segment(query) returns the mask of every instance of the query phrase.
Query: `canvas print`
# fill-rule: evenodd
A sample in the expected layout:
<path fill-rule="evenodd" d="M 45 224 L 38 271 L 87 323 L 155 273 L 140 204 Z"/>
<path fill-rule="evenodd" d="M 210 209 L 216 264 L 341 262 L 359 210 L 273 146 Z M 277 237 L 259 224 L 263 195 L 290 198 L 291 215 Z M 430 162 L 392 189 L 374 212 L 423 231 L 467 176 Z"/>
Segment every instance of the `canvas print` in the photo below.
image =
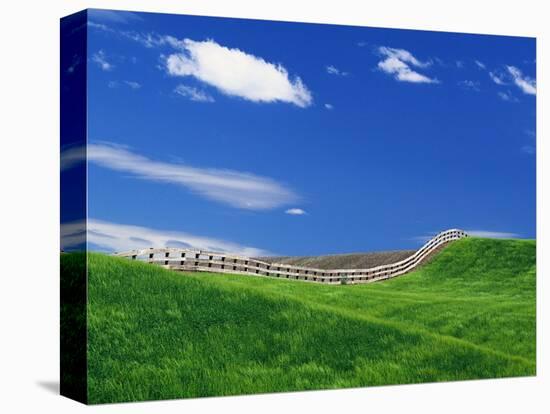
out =
<path fill-rule="evenodd" d="M 80 402 L 92 404 L 530 376 L 536 375 L 536 39 L 531 38 L 101 10 L 85 10 L 61 19 L 61 393 Z"/>

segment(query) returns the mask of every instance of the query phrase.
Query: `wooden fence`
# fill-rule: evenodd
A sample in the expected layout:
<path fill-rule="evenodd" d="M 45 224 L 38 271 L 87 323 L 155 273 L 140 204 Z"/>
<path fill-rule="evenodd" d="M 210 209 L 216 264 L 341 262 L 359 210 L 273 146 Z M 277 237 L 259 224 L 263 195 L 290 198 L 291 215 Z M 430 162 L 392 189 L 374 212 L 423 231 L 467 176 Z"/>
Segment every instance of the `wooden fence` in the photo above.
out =
<path fill-rule="evenodd" d="M 322 269 L 266 262 L 246 257 L 229 254 L 192 249 L 168 248 L 154 248 L 134 250 L 113 254 L 116 256 L 153 263 L 169 269 L 181 271 L 227 273 L 262 276 L 316 282 L 328 284 L 352 284 L 367 283 L 395 277 L 409 272 L 417 267 L 428 256 L 447 243 L 468 236 L 464 231 L 457 229 L 451 229 L 438 234 L 426 243 L 418 250 L 406 259 L 393 263 L 365 269 Z"/>

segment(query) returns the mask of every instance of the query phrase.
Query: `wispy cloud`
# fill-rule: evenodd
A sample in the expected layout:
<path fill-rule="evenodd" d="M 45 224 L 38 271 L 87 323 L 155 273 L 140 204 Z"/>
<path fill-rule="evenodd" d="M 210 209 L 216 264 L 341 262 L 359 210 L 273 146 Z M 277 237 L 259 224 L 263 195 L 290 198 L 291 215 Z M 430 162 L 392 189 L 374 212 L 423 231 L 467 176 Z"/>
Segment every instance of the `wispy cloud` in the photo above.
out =
<path fill-rule="evenodd" d="M 62 148 L 60 160 L 60 171 L 62 172 L 70 169 L 74 167 L 84 161 L 86 157 L 86 148 L 82 145 L 81 145 Z"/>
<path fill-rule="evenodd" d="M 129 87 L 132 89 L 139 89 L 143 86 L 140 83 L 133 81 L 124 80 L 123 82 Z"/>
<path fill-rule="evenodd" d="M 474 62 L 477 66 L 480 69 L 484 70 L 486 69 L 486 65 L 482 62 L 478 60 L 475 60 Z"/>
<path fill-rule="evenodd" d="M 503 74 L 495 72 L 490 72 L 488 73 L 491 80 L 498 85 L 506 85 L 507 83 Z"/>
<path fill-rule="evenodd" d="M 105 168 L 130 174 L 138 178 L 147 180 L 174 184 L 186 188 L 203 197 L 243 209 L 258 210 L 271 209 L 292 203 L 298 199 L 297 195 L 288 187 L 270 178 L 259 176 L 249 173 L 230 170 L 199 168 L 182 164 L 151 160 L 145 156 L 134 153 L 126 148 L 109 144 L 88 144 L 87 151 L 88 161 Z M 69 168 L 84 160 L 85 152 L 82 147 L 73 147 L 62 152 L 61 159 L 62 170 Z"/>
<path fill-rule="evenodd" d="M 493 82 L 497 84 L 502 86 L 511 83 L 518 87 L 524 94 L 532 95 L 536 95 L 536 81 L 529 77 L 524 75 L 520 69 L 514 66 L 506 65 L 505 67 L 506 71 L 498 70 L 489 72 L 489 76 Z"/>
<path fill-rule="evenodd" d="M 334 106 L 333 105 L 329 103 L 325 103 L 324 105 L 325 109 L 330 110 L 334 109 Z"/>
<path fill-rule="evenodd" d="M 70 66 L 68 67 L 66 71 L 67 73 L 72 74 L 80 64 L 82 60 L 80 56 L 78 55 L 74 55 Z"/>
<path fill-rule="evenodd" d="M 522 236 L 518 234 L 510 232 L 505 232 L 485 230 L 477 230 L 464 230 L 467 235 L 475 237 L 488 238 L 498 239 L 515 238 L 519 238 Z M 424 235 L 411 237 L 410 239 L 419 243 L 425 243 L 431 239 L 440 232 L 433 231 Z"/>
<path fill-rule="evenodd" d="M 95 20 L 100 21 L 112 23 L 126 24 L 144 20 L 137 14 L 132 12 L 126 11 L 109 10 L 97 9 L 88 9 L 88 17 Z"/>
<path fill-rule="evenodd" d="M 427 68 L 432 63 L 428 62 L 422 62 L 412 55 L 409 51 L 402 49 L 398 49 L 386 47 L 378 47 L 378 53 L 385 58 L 379 62 L 377 67 L 384 72 L 393 76 L 398 81 L 416 83 L 440 83 L 437 79 L 426 76 L 412 69 L 411 66 L 417 68 Z"/>
<path fill-rule="evenodd" d="M 275 64 L 236 48 L 229 48 L 221 45 L 212 40 L 202 41 L 195 41 L 188 38 L 181 41 L 171 40 L 173 46 L 179 48 L 179 52 L 171 54 L 165 58 L 166 71 L 171 75 L 181 77 L 191 76 L 217 89 L 226 95 L 239 97 L 254 102 L 284 102 L 293 104 L 300 107 L 308 107 L 312 102 L 311 93 L 299 77 L 290 78 L 287 69 L 280 64 Z"/>
<path fill-rule="evenodd" d="M 109 71 L 113 70 L 114 66 L 114 65 L 107 61 L 107 58 L 105 53 L 103 50 L 99 50 L 99 51 L 93 54 L 92 57 L 92 62 L 96 63 L 101 69 L 105 71 Z"/>
<path fill-rule="evenodd" d="M 181 84 L 174 89 L 175 93 L 196 102 L 215 102 L 214 98 L 205 92 L 194 87 L 189 86 Z"/>
<path fill-rule="evenodd" d="M 332 65 L 329 65 L 325 67 L 327 73 L 331 75 L 342 76 L 347 76 L 349 73 L 345 71 L 342 71 L 336 67 Z"/>
<path fill-rule="evenodd" d="M 470 80 L 463 80 L 458 82 L 458 85 L 464 89 L 475 91 L 477 92 L 480 91 L 480 86 L 479 82 Z"/>
<path fill-rule="evenodd" d="M 89 219 L 86 226 L 85 221 L 79 221 L 62 224 L 61 229 L 61 241 L 63 250 L 69 250 L 81 246 L 87 240 L 92 250 L 99 250 L 111 252 L 118 252 L 152 247 L 156 248 L 171 247 L 191 248 L 224 253 L 231 253 L 248 257 L 269 256 L 270 252 L 259 248 L 247 246 L 221 239 L 199 236 L 184 232 L 159 230 L 141 226 L 122 224 L 93 219 Z"/>
<path fill-rule="evenodd" d="M 520 238 L 521 235 L 511 232 L 490 231 L 488 230 L 465 230 L 468 235 L 475 237 L 477 237 L 499 239 Z"/>
<path fill-rule="evenodd" d="M 522 71 L 516 67 L 512 66 L 506 66 L 507 69 L 512 78 L 515 85 L 525 94 L 536 95 L 536 82 L 535 80 L 523 75 Z"/>
<path fill-rule="evenodd" d="M 120 87 L 121 85 L 129 87 L 131 89 L 136 90 L 141 88 L 141 84 L 137 82 L 133 81 L 129 81 L 125 80 L 121 82 L 114 80 L 112 80 L 108 82 L 107 86 L 112 89 L 115 89 Z"/>
<path fill-rule="evenodd" d="M 535 155 L 536 153 L 536 132 L 533 130 L 528 129 L 524 131 L 524 132 L 530 142 L 530 143 L 525 145 L 521 147 L 521 151 L 526 154 L 529 155 Z"/>
<path fill-rule="evenodd" d="M 500 91 L 496 93 L 503 101 L 510 102 L 515 102 L 513 103 L 520 101 L 509 91 Z"/>
<path fill-rule="evenodd" d="M 291 208 L 287 210 L 286 209 L 285 213 L 291 215 L 305 215 L 306 213 L 307 212 L 302 209 L 298 208 Z"/>

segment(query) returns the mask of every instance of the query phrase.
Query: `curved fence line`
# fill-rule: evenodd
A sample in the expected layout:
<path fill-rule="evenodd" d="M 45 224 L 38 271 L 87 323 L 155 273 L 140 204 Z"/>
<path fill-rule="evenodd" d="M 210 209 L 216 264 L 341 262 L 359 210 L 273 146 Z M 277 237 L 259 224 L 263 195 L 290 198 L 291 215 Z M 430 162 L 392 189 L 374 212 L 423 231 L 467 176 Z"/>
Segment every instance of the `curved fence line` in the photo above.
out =
<path fill-rule="evenodd" d="M 287 279 L 309 281 L 330 284 L 352 284 L 365 283 L 392 278 L 409 272 L 416 268 L 424 259 L 439 248 L 448 243 L 468 236 L 463 230 L 451 229 L 439 233 L 427 242 L 418 250 L 407 258 L 397 262 L 365 269 L 322 269 L 284 264 L 270 263 L 246 257 L 223 253 L 211 252 L 202 250 L 173 248 L 154 248 L 133 250 L 114 254 L 115 256 L 129 258 L 159 265 L 169 269 L 182 271 L 226 273 L 263 276 Z"/>

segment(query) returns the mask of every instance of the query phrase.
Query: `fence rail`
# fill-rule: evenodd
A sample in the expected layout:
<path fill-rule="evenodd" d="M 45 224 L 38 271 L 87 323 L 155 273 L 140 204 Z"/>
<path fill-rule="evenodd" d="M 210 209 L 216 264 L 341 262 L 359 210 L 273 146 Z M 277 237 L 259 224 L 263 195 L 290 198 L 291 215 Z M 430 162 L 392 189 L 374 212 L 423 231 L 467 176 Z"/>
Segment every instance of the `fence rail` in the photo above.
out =
<path fill-rule="evenodd" d="M 323 269 L 267 262 L 246 257 L 223 253 L 192 249 L 168 248 L 154 248 L 133 250 L 114 254 L 115 256 L 138 260 L 163 266 L 168 269 L 182 271 L 226 273 L 262 276 L 316 282 L 328 284 L 352 284 L 367 283 L 392 278 L 410 272 L 418 266 L 429 255 L 448 243 L 468 236 L 463 230 L 455 229 L 449 229 L 438 234 L 427 242 L 418 250 L 407 258 L 397 262 L 365 269 Z"/>

